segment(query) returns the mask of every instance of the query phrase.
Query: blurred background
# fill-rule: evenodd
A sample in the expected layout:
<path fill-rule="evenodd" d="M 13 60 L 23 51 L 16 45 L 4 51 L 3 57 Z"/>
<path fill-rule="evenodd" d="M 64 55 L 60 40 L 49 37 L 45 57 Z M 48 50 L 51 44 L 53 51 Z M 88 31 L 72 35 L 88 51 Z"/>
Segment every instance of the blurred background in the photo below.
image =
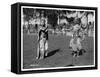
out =
<path fill-rule="evenodd" d="M 32 33 L 36 34 L 37 33 L 40 26 L 45 23 L 48 27 L 48 29 L 49 33 L 54 34 L 64 34 L 69 35 L 71 34 L 71 30 L 68 31 L 67 29 L 69 29 L 76 24 L 78 24 L 83 28 L 87 29 L 88 36 L 93 36 L 94 26 L 94 12 L 92 11 L 86 11 L 82 10 L 84 11 L 79 10 L 81 11 L 73 10 L 66 10 L 68 9 L 64 10 L 48 9 L 41 9 L 37 8 L 39 9 L 35 8 L 36 9 L 32 8 L 23 8 L 23 20 L 22 25 L 23 23 L 23 29 L 24 33 L 29 34 L 34 34 Z"/>

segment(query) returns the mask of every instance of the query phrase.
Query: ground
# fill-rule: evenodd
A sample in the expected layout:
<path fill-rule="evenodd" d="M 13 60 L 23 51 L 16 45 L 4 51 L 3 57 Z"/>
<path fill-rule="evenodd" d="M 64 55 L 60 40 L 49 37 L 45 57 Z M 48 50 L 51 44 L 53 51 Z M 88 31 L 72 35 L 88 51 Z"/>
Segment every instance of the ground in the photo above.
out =
<path fill-rule="evenodd" d="M 88 65 L 93 65 L 94 59 L 94 54 L 93 49 L 94 51 L 93 37 L 89 37 L 85 39 L 82 43 L 83 48 L 86 50 L 86 53 L 85 53 L 81 56 L 77 58 L 73 58 L 71 54 L 71 50 L 69 48 L 69 43 L 71 38 L 70 36 L 62 35 L 54 36 L 56 35 L 50 35 L 49 33 L 49 39 L 48 43 L 49 43 L 48 55 L 45 59 L 41 60 L 36 60 L 37 48 L 37 35 L 33 35 L 33 34 L 30 35 L 24 34 L 24 39 L 23 43 L 24 45 L 23 50 L 24 48 L 23 53 L 23 64 L 24 68 L 23 66 L 24 69 L 37 68 L 52 67 L 67 67 L 71 65 L 77 66 Z"/>

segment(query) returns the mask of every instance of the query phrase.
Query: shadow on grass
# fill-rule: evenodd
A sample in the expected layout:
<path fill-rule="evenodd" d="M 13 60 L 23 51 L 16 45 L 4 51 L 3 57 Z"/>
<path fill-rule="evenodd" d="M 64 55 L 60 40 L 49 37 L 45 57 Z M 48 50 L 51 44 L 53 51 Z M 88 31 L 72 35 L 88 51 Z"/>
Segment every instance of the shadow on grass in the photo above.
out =
<path fill-rule="evenodd" d="M 57 50 L 54 50 L 48 53 L 49 54 L 45 57 L 49 57 L 52 56 L 61 50 L 59 49 L 55 49 Z"/>
<path fill-rule="evenodd" d="M 66 67 L 75 66 L 72 64 L 68 64 L 70 65 L 63 66 Z"/>

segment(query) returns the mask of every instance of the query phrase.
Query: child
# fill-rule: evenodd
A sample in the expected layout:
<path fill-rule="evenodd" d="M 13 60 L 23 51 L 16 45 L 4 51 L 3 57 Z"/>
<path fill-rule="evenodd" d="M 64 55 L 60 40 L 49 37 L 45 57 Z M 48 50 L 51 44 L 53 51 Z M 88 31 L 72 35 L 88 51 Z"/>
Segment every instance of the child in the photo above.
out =
<path fill-rule="evenodd" d="M 40 55 L 40 59 L 43 59 L 46 55 L 47 57 L 48 44 L 48 33 L 47 28 L 43 27 L 41 27 L 41 29 L 39 31 L 38 46 L 37 55 L 37 60 Z"/>
<path fill-rule="evenodd" d="M 46 40 L 44 31 L 42 30 L 40 30 L 39 33 L 38 45 L 37 58 L 37 59 L 41 58 L 39 59 L 43 59 L 45 55 L 44 56 L 45 52 L 45 44 Z"/>
<path fill-rule="evenodd" d="M 72 53 L 73 56 L 80 56 L 78 55 L 80 51 L 82 48 L 81 42 L 82 40 L 81 35 L 80 26 L 81 25 L 77 24 L 72 27 L 73 29 L 72 30 L 73 32 L 72 37 L 70 41 L 70 48 L 71 48 L 73 52 Z"/>

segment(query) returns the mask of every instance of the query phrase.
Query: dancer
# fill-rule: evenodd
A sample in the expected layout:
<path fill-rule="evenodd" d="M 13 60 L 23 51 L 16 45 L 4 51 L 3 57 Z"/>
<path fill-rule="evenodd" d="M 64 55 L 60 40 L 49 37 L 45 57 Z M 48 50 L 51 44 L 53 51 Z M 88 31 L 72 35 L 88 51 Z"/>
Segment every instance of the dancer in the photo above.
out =
<path fill-rule="evenodd" d="M 41 19 L 42 22 L 41 23 L 38 35 L 38 44 L 37 55 L 37 59 L 40 59 L 38 58 L 43 59 L 44 59 L 45 56 L 47 56 L 48 44 L 48 28 L 46 23 L 45 25 L 45 20 Z"/>

